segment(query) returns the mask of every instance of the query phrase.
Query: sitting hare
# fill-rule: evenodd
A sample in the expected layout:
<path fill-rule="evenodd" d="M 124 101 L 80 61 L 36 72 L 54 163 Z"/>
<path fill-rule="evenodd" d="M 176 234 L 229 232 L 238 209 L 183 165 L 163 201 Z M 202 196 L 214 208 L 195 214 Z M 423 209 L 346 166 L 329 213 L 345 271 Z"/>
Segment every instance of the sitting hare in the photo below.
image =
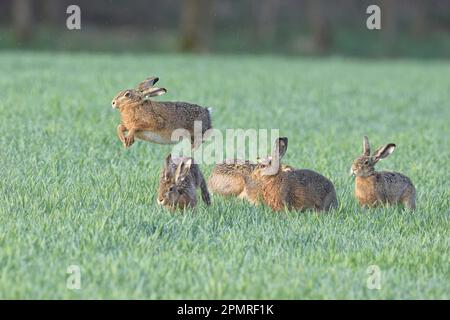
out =
<path fill-rule="evenodd" d="M 192 148 L 197 146 L 201 143 L 205 131 L 212 127 L 211 123 L 210 108 L 204 108 L 200 106 L 183 102 L 158 102 L 150 100 L 148 98 L 165 94 L 167 89 L 154 87 L 159 78 L 153 77 L 145 80 L 138 85 L 137 89 L 122 90 L 116 95 L 112 101 L 112 107 L 118 109 L 121 115 L 121 123 L 117 128 L 117 133 L 119 138 L 125 147 L 129 147 L 134 143 L 135 137 L 144 140 L 160 144 L 173 144 L 180 141 L 171 139 L 173 131 L 177 129 L 186 129 L 190 134 Z M 194 138 L 194 121 L 199 121 L 201 131 L 201 136 L 197 142 Z M 128 132 L 125 137 L 126 130 Z M 194 146 L 194 142 L 198 143 Z"/>
<path fill-rule="evenodd" d="M 226 196 L 233 196 L 241 198 L 247 198 L 245 184 L 246 179 L 250 177 L 257 164 L 251 162 L 247 160 L 234 159 L 234 160 L 228 162 L 216 164 L 213 169 L 208 181 L 208 187 L 211 193 Z M 294 169 L 291 167 L 286 165 L 282 165 L 282 171 L 288 171 Z"/>
<path fill-rule="evenodd" d="M 361 206 L 366 206 L 373 207 L 382 204 L 393 204 L 402 203 L 407 209 L 415 210 L 415 201 L 416 191 L 414 186 L 409 178 L 397 172 L 385 172 L 387 171 L 376 172 L 374 166 L 378 161 L 387 157 L 394 151 L 396 145 L 392 143 L 383 146 L 379 148 L 370 156 L 370 147 L 368 137 L 364 135 L 363 144 L 363 154 L 353 161 L 351 168 L 351 174 L 356 176 L 355 187 L 355 196 Z"/>
<path fill-rule="evenodd" d="M 196 189 L 200 187 L 203 201 L 208 205 L 211 205 L 210 196 L 203 176 L 197 164 L 194 164 L 192 158 L 183 157 L 172 159 L 171 154 L 166 157 L 163 169 L 160 175 L 160 180 L 157 200 L 159 204 L 173 209 L 178 208 L 183 209 L 189 207 L 193 208 L 197 205 Z"/>
<path fill-rule="evenodd" d="M 246 180 L 247 197 L 251 202 L 256 203 L 262 202 L 269 206 L 276 211 L 286 208 L 290 210 L 296 210 L 313 209 L 319 211 L 327 211 L 338 206 L 338 204 L 334 187 L 331 181 L 318 173 L 310 170 L 289 168 L 283 171 L 280 161 L 287 149 L 288 143 L 288 139 L 284 137 L 276 140 L 271 157 L 262 160 L 253 171 L 250 178 Z"/>

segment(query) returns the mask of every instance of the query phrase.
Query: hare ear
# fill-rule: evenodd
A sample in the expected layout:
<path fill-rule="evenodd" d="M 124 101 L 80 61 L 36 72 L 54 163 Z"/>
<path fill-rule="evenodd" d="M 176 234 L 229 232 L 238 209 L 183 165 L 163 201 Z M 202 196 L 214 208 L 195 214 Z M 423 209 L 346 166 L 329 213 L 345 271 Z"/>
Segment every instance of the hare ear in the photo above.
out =
<path fill-rule="evenodd" d="M 278 145 L 278 152 L 280 160 L 282 158 L 283 158 L 287 150 L 288 146 L 288 138 L 286 137 L 281 137 L 276 140 L 276 144 Z"/>
<path fill-rule="evenodd" d="M 169 154 L 166 158 L 164 164 L 164 175 L 165 179 L 169 179 L 171 175 L 171 166 L 173 162 L 171 154 Z"/>
<path fill-rule="evenodd" d="M 392 143 L 390 143 L 379 148 L 375 151 L 373 155 L 375 163 L 382 159 L 386 158 L 388 156 L 393 152 L 396 147 L 396 145 Z"/>
<path fill-rule="evenodd" d="M 277 138 L 274 144 L 273 150 L 272 153 L 270 165 L 269 167 L 262 170 L 261 173 L 263 175 L 274 175 L 278 173 L 280 166 L 280 161 L 281 159 L 285 154 L 287 150 L 288 144 L 288 138 L 286 137 L 280 137 L 282 138 Z"/>
<path fill-rule="evenodd" d="M 172 162 L 173 162 L 172 159 L 172 157 L 170 153 L 165 159 L 164 167 L 165 169 L 169 168 Z"/>
<path fill-rule="evenodd" d="M 167 91 L 165 88 L 161 88 L 151 87 L 153 88 L 149 88 L 142 91 L 142 95 L 145 97 L 150 97 L 159 96 L 164 94 L 168 92 Z"/>
<path fill-rule="evenodd" d="M 138 90 L 143 91 L 143 90 L 153 86 L 154 85 L 158 82 L 159 78 L 157 77 L 150 77 L 148 78 L 147 78 L 138 85 Z"/>
<path fill-rule="evenodd" d="M 189 174 L 192 162 L 192 159 L 188 159 L 187 161 L 182 161 L 178 166 L 175 173 L 175 182 L 177 183 L 183 181 L 188 175 Z"/>
<path fill-rule="evenodd" d="M 363 155 L 368 156 L 370 155 L 370 148 L 369 141 L 367 136 L 364 136 L 363 141 Z"/>

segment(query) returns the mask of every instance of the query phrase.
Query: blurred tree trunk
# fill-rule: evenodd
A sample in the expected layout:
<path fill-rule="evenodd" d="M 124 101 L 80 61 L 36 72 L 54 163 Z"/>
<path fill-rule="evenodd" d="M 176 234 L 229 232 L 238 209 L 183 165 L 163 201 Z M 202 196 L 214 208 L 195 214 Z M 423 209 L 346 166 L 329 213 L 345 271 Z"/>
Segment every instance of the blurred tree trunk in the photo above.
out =
<path fill-rule="evenodd" d="M 393 47 L 395 43 L 397 36 L 397 21 L 398 17 L 397 12 L 398 7 L 396 1 L 397 0 L 382 0 L 380 8 L 381 10 L 381 30 L 384 43 L 388 50 L 392 53 Z"/>
<path fill-rule="evenodd" d="M 427 1 L 423 0 L 416 0 L 414 10 L 415 8 L 414 18 L 412 24 L 412 30 L 411 30 L 414 37 L 419 38 L 423 37 L 427 32 L 428 30 L 428 14 L 429 4 Z"/>
<path fill-rule="evenodd" d="M 214 2 L 213 0 L 183 0 L 183 3 L 181 15 L 181 35 L 182 33 L 181 48 L 184 51 L 199 52 L 206 52 L 210 50 L 210 46 L 213 28 Z"/>
<path fill-rule="evenodd" d="M 253 8 L 253 12 L 255 23 L 255 36 L 257 41 L 262 42 L 270 43 L 273 39 L 276 33 L 277 18 L 279 7 L 279 0 L 253 0 L 252 4 Z"/>
<path fill-rule="evenodd" d="M 61 8 L 62 3 L 61 0 L 40 0 L 43 1 L 43 9 L 45 20 L 44 22 L 51 25 L 57 25 L 60 21 L 61 17 L 65 12 L 65 10 Z"/>
<path fill-rule="evenodd" d="M 17 41 L 21 44 L 28 42 L 31 38 L 33 29 L 33 15 L 32 0 L 14 0 L 12 5 L 12 9 L 13 27 L 14 31 Z"/>
<path fill-rule="evenodd" d="M 315 53 L 322 54 L 326 54 L 330 50 L 332 43 L 332 34 L 329 21 L 327 13 L 330 10 L 326 7 L 333 4 L 329 2 L 325 5 L 324 0 L 308 0 L 307 5 L 307 9 L 308 19 L 312 30 L 313 50 Z"/>

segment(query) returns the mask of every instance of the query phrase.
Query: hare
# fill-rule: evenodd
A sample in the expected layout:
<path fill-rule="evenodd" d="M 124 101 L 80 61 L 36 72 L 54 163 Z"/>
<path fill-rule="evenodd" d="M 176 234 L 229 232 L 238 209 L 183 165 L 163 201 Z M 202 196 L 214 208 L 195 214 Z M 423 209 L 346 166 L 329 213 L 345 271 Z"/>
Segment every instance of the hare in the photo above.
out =
<path fill-rule="evenodd" d="M 208 180 L 208 188 L 213 194 L 217 194 L 225 196 L 233 196 L 241 198 L 245 198 L 245 179 L 250 176 L 253 171 L 256 167 L 256 164 L 246 161 L 236 159 L 231 163 L 221 163 L 215 165 Z"/>
<path fill-rule="evenodd" d="M 233 196 L 241 198 L 247 198 L 246 193 L 245 182 L 251 175 L 253 171 L 258 165 L 247 160 L 234 159 L 234 160 L 228 162 L 216 164 L 214 167 L 208 180 L 208 187 L 211 193 L 226 196 Z M 285 171 L 293 170 L 292 167 L 282 164 L 282 170 Z"/>
<path fill-rule="evenodd" d="M 148 98 L 165 94 L 167 89 L 154 87 L 159 78 L 155 77 L 145 79 L 136 89 L 129 89 L 120 91 L 112 101 L 112 107 L 119 110 L 121 117 L 121 123 L 117 128 L 117 134 L 120 140 L 126 148 L 130 147 L 134 142 L 136 138 L 160 144 L 174 144 L 180 141 L 171 139 L 173 131 L 177 129 L 186 129 L 190 134 L 192 148 L 199 146 L 199 141 L 196 141 L 194 133 L 199 136 L 200 132 L 194 132 L 194 122 L 199 121 L 201 131 L 200 143 L 206 130 L 212 128 L 210 111 L 211 109 L 184 102 L 159 102 L 148 100 Z M 124 132 L 128 132 L 126 136 Z"/>
<path fill-rule="evenodd" d="M 178 208 L 183 209 L 188 207 L 193 208 L 197 205 L 196 189 L 200 187 L 203 201 L 209 206 L 211 204 L 210 197 L 204 178 L 197 164 L 194 164 L 192 158 L 182 157 L 173 159 L 170 153 L 165 160 L 164 166 L 160 174 L 160 180 L 157 200 L 159 204 L 173 209 Z"/>
<path fill-rule="evenodd" d="M 286 208 L 289 210 L 296 210 L 313 209 L 317 211 L 327 211 L 333 208 L 336 208 L 338 204 L 335 189 L 331 181 L 318 173 L 311 170 L 289 168 L 283 171 L 280 161 L 286 152 L 288 144 L 288 139 L 284 137 L 276 139 L 273 150 L 272 156 L 262 160 L 253 171 L 250 178 L 246 180 L 247 197 L 251 202 L 256 204 L 261 201 L 276 211 Z"/>
<path fill-rule="evenodd" d="M 390 143 L 379 148 L 370 156 L 370 147 L 368 137 L 364 135 L 363 142 L 363 154 L 353 161 L 350 174 L 356 176 L 355 181 L 355 195 L 357 200 L 361 206 L 374 207 L 383 204 L 393 204 L 402 203 L 407 209 L 415 210 L 416 205 L 415 202 L 416 190 L 410 179 L 404 175 L 396 172 L 385 172 L 387 171 L 376 172 L 374 166 L 378 161 L 387 157 L 394 151 L 397 145 Z"/>

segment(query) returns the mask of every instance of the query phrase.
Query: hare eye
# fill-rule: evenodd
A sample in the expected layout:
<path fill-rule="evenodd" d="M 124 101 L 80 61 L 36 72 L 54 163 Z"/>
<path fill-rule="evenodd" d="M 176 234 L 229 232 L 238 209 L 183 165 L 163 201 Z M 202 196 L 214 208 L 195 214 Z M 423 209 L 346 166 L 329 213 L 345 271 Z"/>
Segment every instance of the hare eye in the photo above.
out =
<path fill-rule="evenodd" d="M 169 191 L 172 191 L 170 192 L 174 191 L 174 187 L 172 185 L 169 189 Z"/>
<path fill-rule="evenodd" d="M 128 91 L 123 95 L 127 98 L 131 97 L 131 92 Z"/>
<path fill-rule="evenodd" d="M 366 160 L 365 159 L 364 164 L 368 165 L 366 164 L 369 164 L 369 162 L 370 161 Z"/>

